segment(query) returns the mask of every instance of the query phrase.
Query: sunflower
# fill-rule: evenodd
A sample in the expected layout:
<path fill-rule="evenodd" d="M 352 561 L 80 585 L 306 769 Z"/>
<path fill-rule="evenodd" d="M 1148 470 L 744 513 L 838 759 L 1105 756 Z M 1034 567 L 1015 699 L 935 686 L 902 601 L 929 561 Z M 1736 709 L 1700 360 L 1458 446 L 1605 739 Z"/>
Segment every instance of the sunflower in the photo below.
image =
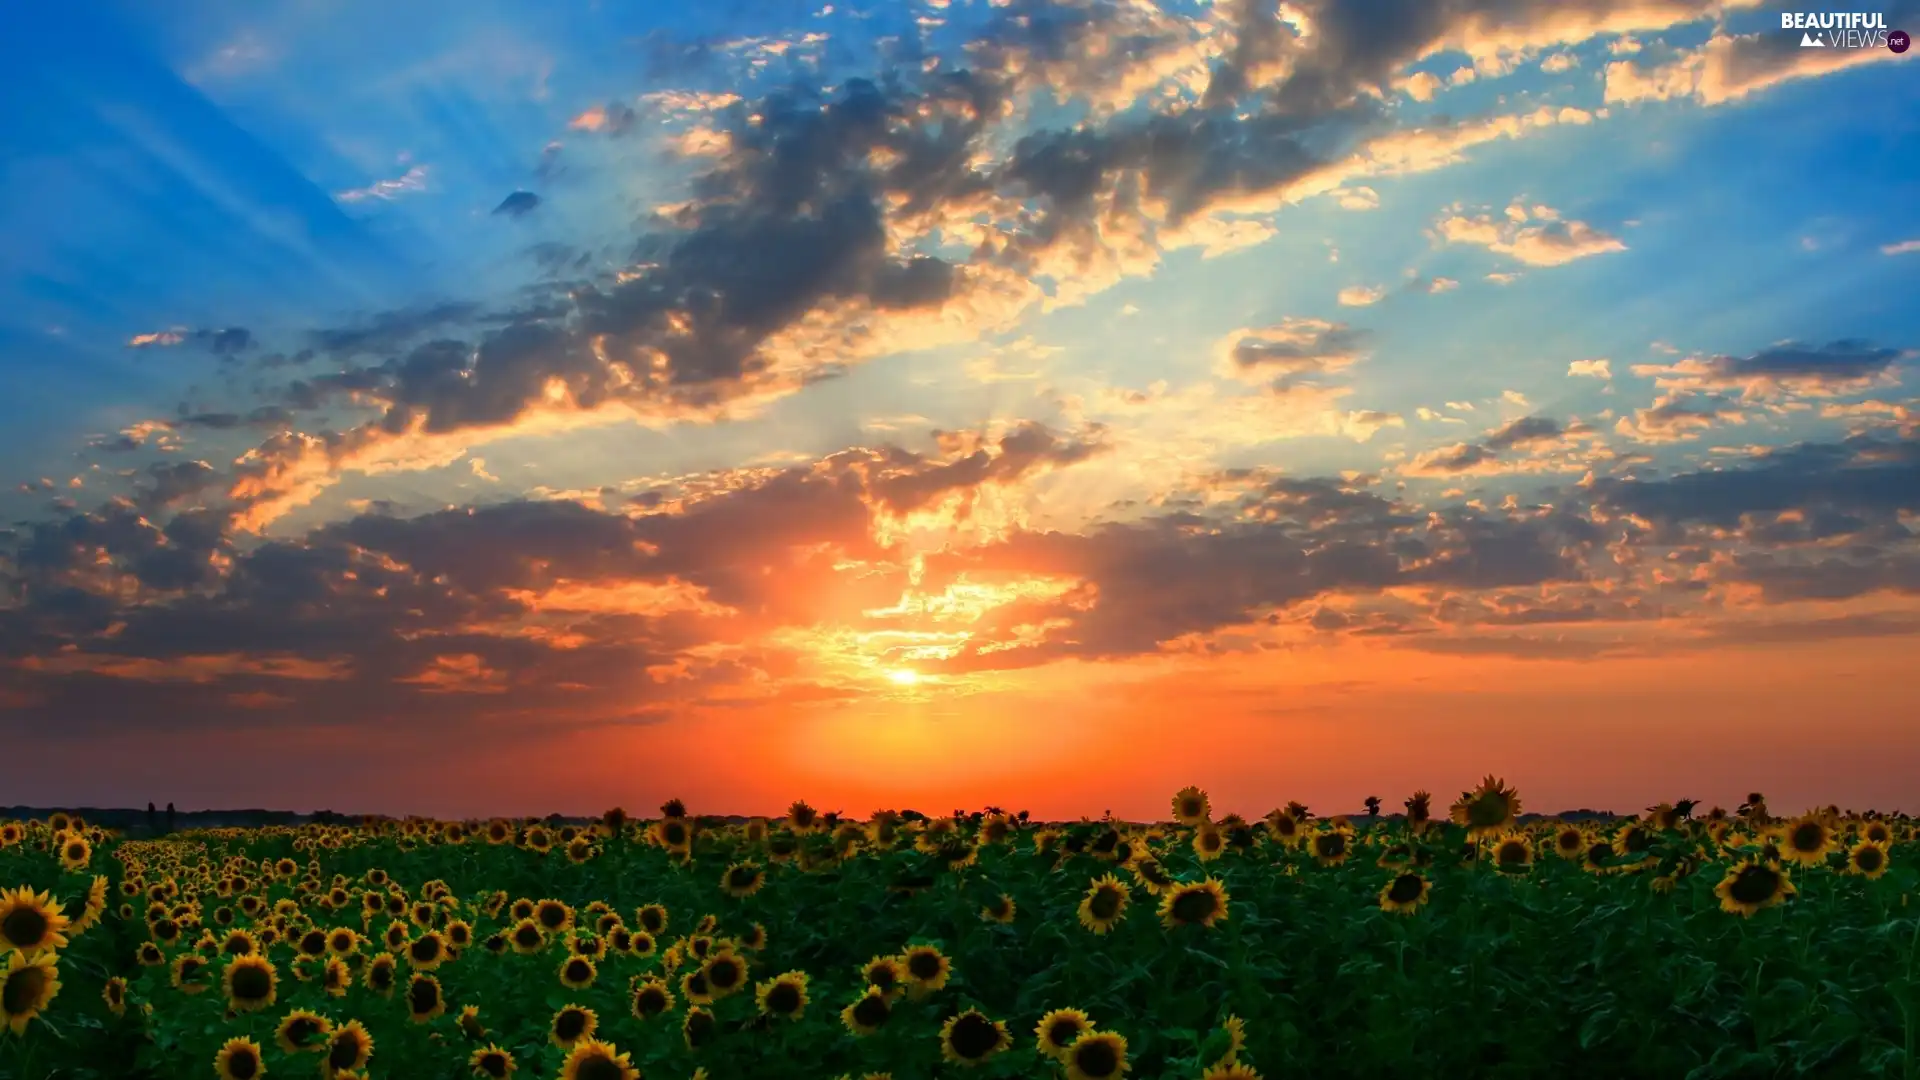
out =
<path fill-rule="evenodd" d="M 708 1046 L 719 1033 L 717 1021 L 711 1011 L 703 1007 L 695 1006 L 689 1008 L 683 1018 L 682 1027 L 683 1042 L 689 1051 L 698 1051 Z"/>
<path fill-rule="evenodd" d="M 63 870 L 78 871 L 87 867 L 92 855 L 92 846 L 86 838 L 78 836 L 68 838 L 60 847 L 60 859 Z"/>
<path fill-rule="evenodd" d="M 1489 775 L 1476 788 L 1464 792 L 1451 808 L 1451 819 L 1457 824 L 1467 828 L 1471 836 L 1477 837 L 1504 831 L 1513 825 L 1521 808 L 1521 801 L 1516 791 L 1506 785 L 1504 781 Z"/>
<path fill-rule="evenodd" d="M 1131 896 L 1125 885 L 1115 875 L 1107 874 L 1091 882 L 1078 908 L 1078 919 L 1084 927 L 1096 934 L 1105 935 L 1123 918 Z"/>
<path fill-rule="evenodd" d="M 1216 860 L 1223 854 L 1227 845 L 1226 837 L 1221 830 L 1210 825 L 1203 825 L 1195 830 L 1191 843 L 1192 848 L 1198 858 L 1203 862 Z"/>
<path fill-rule="evenodd" d="M 15 1035 L 23 1034 L 30 1021 L 49 1005 L 62 986 L 58 978 L 56 954 L 48 950 L 16 951 L 7 954 L 5 965 L 0 971 L 0 1021 Z"/>
<path fill-rule="evenodd" d="M 853 1034 L 863 1036 L 873 1034 L 886 1024 L 891 1014 L 892 1005 L 890 995 L 879 987 L 870 985 L 863 994 L 842 1010 L 840 1015 L 843 1024 Z"/>
<path fill-rule="evenodd" d="M 746 934 L 739 939 L 739 945 L 750 951 L 761 951 L 766 947 L 767 939 L 767 933 L 764 925 L 756 921 L 750 928 Z"/>
<path fill-rule="evenodd" d="M 271 1006 L 277 998 L 277 973 L 273 964 L 264 957 L 250 954 L 232 957 L 223 969 L 222 984 L 230 1009 L 236 1012 L 252 1012 Z"/>
<path fill-rule="evenodd" d="M 757 987 L 755 996 L 760 1012 L 764 1015 L 789 1020 L 800 1019 L 809 1000 L 808 991 L 809 978 L 805 971 L 796 971 L 785 972 L 771 980 L 763 982 Z"/>
<path fill-rule="evenodd" d="M 985 921 L 1009 925 L 1015 919 L 1016 907 L 1014 899 L 1010 894 L 1004 893 L 980 909 L 980 918 Z"/>
<path fill-rule="evenodd" d="M 1383 910 L 1405 914 L 1413 914 L 1428 901 L 1431 887 L 1430 882 L 1422 875 L 1416 872 L 1406 872 L 1396 876 L 1379 892 L 1379 905 Z"/>
<path fill-rule="evenodd" d="M 468 1060 L 469 1067 L 474 1076 L 483 1080 L 506 1080 L 518 1069 L 518 1064 L 511 1052 L 496 1045 L 491 1045 L 474 1050 Z"/>
<path fill-rule="evenodd" d="M 1875 819 L 1867 822 L 1862 828 L 1860 834 L 1863 841 L 1884 845 L 1890 845 L 1894 840 L 1893 831 L 1886 821 Z"/>
<path fill-rule="evenodd" d="M 371 992 L 384 996 L 389 996 L 395 988 L 397 962 L 391 954 L 383 952 L 372 957 L 367 963 L 362 976 L 363 985 Z"/>
<path fill-rule="evenodd" d="M 175 958 L 171 966 L 170 981 L 172 986 L 182 991 L 184 995 L 193 996 L 202 993 L 207 987 L 202 978 L 208 965 L 207 960 L 196 953 L 183 953 Z"/>
<path fill-rule="evenodd" d="M 1519 833 L 1508 833 L 1495 843 L 1492 850 L 1492 861 L 1495 869 L 1507 873 L 1525 873 L 1530 867 L 1534 858 L 1533 844 L 1526 835 Z"/>
<path fill-rule="evenodd" d="M 1196 826 L 1210 820 L 1210 801 L 1205 791 L 1195 786 L 1189 786 L 1174 794 L 1172 801 L 1172 810 L 1175 821 L 1185 826 Z"/>
<path fill-rule="evenodd" d="M 278 1024 L 275 1031 L 275 1042 L 284 1053 L 291 1055 L 307 1052 L 318 1052 L 325 1048 L 333 1029 L 331 1022 L 320 1014 L 297 1008 L 290 1011 Z"/>
<path fill-rule="evenodd" d="M 110 1012 L 116 1016 L 123 1016 L 125 1009 L 127 984 L 122 976 L 113 976 L 103 984 L 102 998 Z"/>
<path fill-rule="evenodd" d="M 965 1066 L 975 1066 L 1007 1048 L 1011 1041 L 1004 1022 L 990 1019 L 978 1010 L 970 1008 L 946 1020 L 939 1033 L 943 1059 Z"/>
<path fill-rule="evenodd" d="M 415 1023 L 426 1023 L 443 1015 L 446 1009 L 446 1003 L 441 985 L 435 976 L 416 973 L 410 977 L 405 994 L 410 1020 Z"/>
<path fill-rule="evenodd" d="M 1581 859 L 1586 851 L 1588 840 L 1587 834 L 1580 827 L 1570 824 L 1562 824 L 1555 831 L 1553 841 L 1553 849 L 1556 855 L 1564 859 L 1573 860 Z"/>
<path fill-rule="evenodd" d="M 645 932 L 656 937 L 664 933 L 668 925 L 669 911 L 664 905 L 654 903 L 637 908 L 635 914 L 635 922 Z"/>
<path fill-rule="evenodd" d="M 916 945 L 908 947 L 899 958 L 907 984 L 918 996 L 945 988 L 951 972 L 951 962 L 937 947 L 930 945 Z"/>
<path fill-rule="evenodd" d="M 1816 865 L 1824 861 L 1829 851 L 1835 846 L 1836 838 L 1831 825 L 1820 815 L 1808 814 L 1787 823 L 1775 831 L 1776 841 L 1783 857 L 1804 865 Z"/>
<path fill-rule="evenodd" d="M 670 1011 L 675 1005 L 675 999 L 668 984 L 658 977 L 648 977 L 637 982 L 632 988 L 630 1009 L 635 1019 L 646 1020 Z"/>
<path fill-rule="evenodd" d="M 68 945 L 68 937 L 63 932 L 70 921 L 49 892 L 34 892 L 31 888 L 23 886 L 9 891 L 0 891 L 0 951 L 55 951 Z"/>
<path fill-rule="evenodd" d="M 1085 1012 L 1070 1007 L 1048 1011 L 1034 1028 L 1037 1049 L 1046 1056 L 1064 1060 L 1065 1056 L 1076 1040 L 1094 1029 L 1093 1023 Z"/>
<path fill-rule="evenodd" d="M 558 900 L 552 899 L 543 899 L 534 906 L 533 918 L 540 928 L 550 934 L 558 933 L 571 928 L 574 924 L 574 913 L 571 907 Z"/>
<path fill-rule="evenodd" d="M 1197 884 L 1182 884 L 1167 892 L 1162 898 L 1159 908 L 1159 915 L 1164 926 L 1171 928 L 1176 926 L 1195 925 L 1210 928 L 1228 917 L 1229 896 L 1222 883 L 1216 878 L 1209 878 Z"/>
<path fill-rule="evenodd" d="M 862 968 L 862 978 L 868 984 L 890 994 L 901 986 L 905 979 L 904 968 L 898 957 L 888 956 L 876 956 Z"/>
<path fill-rule="evenodd" d="M 327 1037 L 324 1064 L 325 1072 L 336 1074 L 343 1071 L 360 1069 L 367 1064 L 374 1049 L 374 1040 L 359 1020 L 349 1020 L 337 1028 Z"/>
<path fill-rule="evenodd" d="M 1080 1035 L 1063 1056 L 1067 1080 L 1111 1080 L 1127 1072 L 1129 1068 L 1126 1056 L 1127 1044 L 1125 1038 L 1117 1034 L 1088 1031 Z"/>
<path fill-rule="evenodd" d="M 1245 1022 L 1235 1014 L 1229 1014 L 1222 1023 L 1221 1030 L 1226 1035 L 1228 1045 L 1223 1054 L 1216 1060 L 1215 1064 L 1230 1063 L 1238 1060 L 1238 1056 L 1244 1049 L 1246 1042 Z"/>
<path fill-rule="evenodd" d="M 1779 903 L 1796 892 L 1785 870 L 1776 863 L 1748 858 L 1732 868 L 1715 888 L 1715 894 L 1720 898 L 1722 911 L 1749 917 L 1762 909 Z"/>
<path fill-rule="evenodd" d="M 353 981 L 352 971 L 344 960 L 334 957 L 326 961 L 321 973 L 321 986 L 330 996 L 339 997 L 345 996 Z"/>
<path fill-rule="evenodd" d="M 1262 1076 L 1250 1066 L 1236 1062 L 1222 1062 L 1209 1067 L 1202 1073 L 1201 1080 L 1263 1080 Z"/>
<path fill-rule="evenodd" d="M 550 1042 L 562 1049 L 570 1049 L 581 1040 L 592 1036 L 597 1027 L 598 1017 L 592 1009 L 577 1005 L 570 1004 L 562 1007 L 553 1015 L 549 1027 Z"/>
<path fill-rule="evenodd" d="M 619 1051 L 613 1044 L 589 1038 L 576 1043 L 561 1064 L 559 1080 L 638 1080 L 641 1074 L 630 1062 L 630 1055 Z"/>
<path fill-rule="evenodd" d="M 149 967 L 162 965 L 167 961 L 164 951 L 154 942 L 148 941 L 140 944 L 136 951 L 136 959 L 140 965 Z"/>
<path fill-rule="evenodd" d="M 1599 838 L 1589 838 L 1582 856 L 1582 869 L 1598 874 L 1605 874 L 1617 869 L 1616 859 L 1617 853 L 1611 841 Z"/>
<path fill-rule="evenodd" d="M 1314 857 L 1321 866 L 1328 867 L 1338 866 L 1346 862 L 1350 855 L 1352 847 L 1350 834 L 1345 829 L 1334 828 L 1314 832 L 1310 836 L 1309 846 Z"/>
<path fill-rule="evenodd" d="M 1847 872 L 1856 875 L 1872 879 L 1878 879 L 1887 871 L 1889 863 L 1889 850 L 1887 845 L 1869 840 L 1864 840 L 1849 850 Z"/>
<path fill-rule="evenodd" d="M 711 1004 L 716 998 L 711 986 L 707 983 L 704 968 L 697 968 L 682 975 L 680 983 L 680 994 L 690 1002 L 699 1005 Z"/>
<path fill-rule="evenodd" d="M 570 989 L 582 989 L 592 986 L 597 976 L 597 967 L 589 957 L 575 955 L 569 957 L 562 962 L 558 970 L 558 976 L 561 983 Z"/>
<path fill-rule="evenodd" d="M 251 1038 L 237 1037 L 228 1040 L 216 1054 L 214 1064 L 217 1075 L 223 1080 L 253 1080 L 264 1075 L 266 1071 L 259 1046 Z"/>
<path fill-rule="evenodd" d="M 722 876 L 721 888 L 727 895 L 737 898 L 743 898 L 757 893 L 766 883 L 766 874 L 757 864 L 750 862 L 738 862 L 729 867 Z"/>
<path fill-rule="evenodd" d="M 716 999 L 729 996 L 746 987 L 747 965 L 743 958 L 729 951 L 719 953 L 711 957 L 703 967 L 702 972 Z"/>

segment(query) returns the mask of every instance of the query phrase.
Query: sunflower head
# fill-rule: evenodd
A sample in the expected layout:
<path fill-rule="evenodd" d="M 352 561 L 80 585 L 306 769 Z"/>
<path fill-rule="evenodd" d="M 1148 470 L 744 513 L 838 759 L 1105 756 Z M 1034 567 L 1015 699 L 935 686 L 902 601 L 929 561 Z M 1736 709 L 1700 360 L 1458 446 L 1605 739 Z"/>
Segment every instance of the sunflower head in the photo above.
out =
<path fill-rule="evenodd" d="M 467 1061 L 473 1075 L 480 1080 L 508 1080 L 518 1068 L 517 1061 L 511 1052 L 494 1044 L 474 1050 Z"/>
<path fill-rule="evenodd" d="M 370 1058 L 374 1048 L 374 1040 L 359 1020 L 349 1020 L 334 1030 L 327 1038 L 324 1061 L 325 1069 L 335 1073 L 363 1068 Z"/>
<path fill-rule="evenodd" d="M 222 982 L 229 1008 L 236 1012 L 252 1012 L 271 1006 L 277 998 L 277 974 L 274 965 L 263 956 L 248 954 L 232 957 L 223 970 Z"/>
<path fill-rule="evenodd" d="M 789 971 L 761 984 L 756 991 L 756 1000 L 762 1014 L 780 1019 L 793 1020 L 799 1019 L 809 1001 L 808 992 L 809 977 L 804 971 Z"/>
<path fill-rule="evenodd" d="M 1128 1070 L 1126 1039 L 1115 1033 L 1089 1031 L 1079 1036 L 1062 1057 L 1068 1080 L 1112 1080 Z"/>
<path fill-rule="evenodd" d="M 879 1030 L 890 1019 L 892 1007 L 892 995 L 877 986 L 869 985 L 863 993 L 841 1011 L 841 1020 L 845 1027 L 855 1035 L 869 1035 Z"/>
<path fill-rule="evenodd" d="M 1451 808 L 1451 817 L 1456 824 L 1466 827 L 1471 835 L 1476 837 L 1506 830 L 1514 824 L 1522 806 L 1517 792 L 1502 780 L 1489 775 L 1474 789 L 1464 792 Z"/>
<path fill-rule="evenodd" d="M 1062 1058 L 1077 1039 L 1093 1030 L 1094 1026 L 1086 1013 L 1078 1009 L 1063 1008 L 1053 1010 L 1043 1015 L 1035 1029 L 1036 1045 L 1041 1053 L 1057 1059 Z"/>
<path fill-rule="evenodd" d="M 1209 878 L 1200 883 L 1177 885 L 1162 896 L 1159 912 L 1163 925 L 1168 927 L 1196 925 L 1209 928 L 1228 917 L 1229 897 L 1222 882 L 1215 878 Z"/>
<path fill-rule="evenodd" d="M 694 1006 L 688 1009 L 682 1023 L 682 1035 L 684 1043 L 689 1051 L 699 1051 L 710 1045 L 718 1033 L 718 1025 L 714 1014 L 704 1007 Z"/>
<path fill-rule="evenodd" d="M 989 1018 L 978 1010 L 970 1008 L 948 1019 L 941 1029 L 940 1038 L 943 1059 L 969 1067 L 980 1064 L 1010 1046 L 1010 1038 L 1004 1023 Z"/>
<path fill-rule="evenodd" d="M 676 1002 L 671 989 L 665 981 L 657 977 L 648 977 L 634 983 L 631 993 L 631 1012 L 636 1019 L 647 1020 L 672 1010 Z"/>
<path fill-rule="evenodd" d="M 549 1024 L 549 1035 L 551 1043 L 563 1049 L 569 1049 L 581 1040 L 592 1036 L 597 1027 L 597 1016 L 593 1010 L 582 1006 L 569 1004 L 556 1011 Z"/>
<path fill-rule="evenodd" d="M 1194 826 L 1206 822 L 1210 816 L 1210 801 L 1205 791 L 1195 786 L 1189 786 L 1182 789 L 1173 796 L 1172 803 L 1173 819 L 1183 825 Z"/>
<path fill-rule="evenodd" d="M 14 951 L 6 954 L 4 963 L 0 965 L 0 1025 L 4 1025 L 15 1035 L 23 1034 L 31 1020 L 43 1011 L 57 994 L 61 986 L 57 971 L 57 957 L 52 951 L 36 950 L 32 952 Z"/>
<path fill-rule="evenodd" d="M 1749 917 L 1762 909 L 1778 904 L 1797 892 L 1786 871 L 1776 862 L 1748 858 L 1731 868 L 1715 889 L 1723 911 Z"/>
<path fill-rule="evenodd" d="M 575 1044 L 563 1060 L 559 1076 L 561 1080 L 638 1080 L 640 1073 L 631 1064 L 629 1055 L 621 1052 L 613 1044 L 588 1037 Z"/>
<path fill-rule="evenodd" d="M 1424 876 L 1416 872 L 1404 872 L 1397 875 L 1383 887 L 1379 895 L 1379 904 L 1383 910 L 1405 914 L 1412 914 L 1428 901 L 1430 890 L 1430 883 Z"/>
<path fill-rule="evenodd" d="M 19 887 L 8 891 L 0 891 L 0 951 L 26 952 L 63 949 L 69 942 L 64 932 L 69 922 L 60 905 L 49 892 L 37 892 L 27 887 Z"/>
<path fill-rule="evenodd" d="M 1131 896 L 1127 888 L 1114 874 L 1107 874 L 1093 881 L 1084 895 L 1077 912 L 1080 923 L 1095 934 L 1107 934 L 1123 917 Z"/>
<path fill-rule="evenodd" d="M 263 1075 L 265 1070 L 260 1048 L 251 1038 L 236 1037 L 228 1040 L 216 1054 L 214 1062 L 216 1074 L 223 1080 L 252 1080 Z"/>

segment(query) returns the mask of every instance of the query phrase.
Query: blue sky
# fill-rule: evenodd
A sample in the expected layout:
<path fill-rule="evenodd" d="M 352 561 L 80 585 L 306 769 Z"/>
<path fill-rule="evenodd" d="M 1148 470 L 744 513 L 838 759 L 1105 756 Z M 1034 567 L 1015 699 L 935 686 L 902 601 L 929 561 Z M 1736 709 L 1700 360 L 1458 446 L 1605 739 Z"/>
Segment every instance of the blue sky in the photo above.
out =
<path fill-rule="evenodd" d="M 0 59 L 0 373 L 0 512 L 0 658 L 22 711 L 104 718 L 127 699 L 233 730 L 318 721 L 289 687 L 327 683 L 329 708 L 427 709 L 454 724 L 536 714 L 567 723 L 679 719 L 723 701 L 895 703 L 896 693 L 1033 693 L 1048 665 L 1159 663 L 1181 653 L 1370 648 L 1534 660 L 1764 635 L 1898 640 L 1917 631 L 1915 354 L 1920 344 L 1920 62 L 1882 49 L 1805 51 L 1767 6 L 1714 0 L 1513 2 L 739 4 L 235 2 L 42 6 L 14 15 Z M 778 566 L 837 551 L 819 582 L 797 571 L 753 603 L 726 598 L 733 563 L 617 568 L 539 546 L 573 512 L 638 536 L 704 514 L 773 545 L 724 556 Z M 397 617 L 355 607 L 382 630 L 348 646 L 316 622 L 372 570 L 293 571 L 365 559 L 429 592 L 456 578 L 413 549 L 518 568 L 443 600 L 445 622 L 406 631 L 405 670 L 366 657 Z M 1270 527 L 1298 558 L 1371 560 L 1306 584 L 1234 546 L 1167 572 L 1118 539 Z M 858 542 L 776 494 L 830 475 L 865 492 Z M 849 596 L 892 587 L 927 625 L 899 633 Z M 615 677 L 639 650 L 673 676 L 639 689 Z M 473 536 L 401 542 L 469 509 Z M 971 612 L 972 629 L 935 629 L 941 604 Z M 1920 24 L 1907 0 L 1887 7 L 1889 25 Z"/>

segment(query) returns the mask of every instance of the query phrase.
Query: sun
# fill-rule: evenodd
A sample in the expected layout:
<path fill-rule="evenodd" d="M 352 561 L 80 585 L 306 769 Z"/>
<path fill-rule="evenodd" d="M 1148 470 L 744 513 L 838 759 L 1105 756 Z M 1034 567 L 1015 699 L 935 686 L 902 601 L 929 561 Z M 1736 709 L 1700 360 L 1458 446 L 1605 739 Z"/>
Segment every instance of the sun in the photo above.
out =
<path fill-rule="evenodd" d="M 885 676 L 896 685 L 905 686 L 913 686 L 919 684 L 922 678 L 920 674 L 914 670 L 901 668 L 903 669 L 890 669 Z"/>

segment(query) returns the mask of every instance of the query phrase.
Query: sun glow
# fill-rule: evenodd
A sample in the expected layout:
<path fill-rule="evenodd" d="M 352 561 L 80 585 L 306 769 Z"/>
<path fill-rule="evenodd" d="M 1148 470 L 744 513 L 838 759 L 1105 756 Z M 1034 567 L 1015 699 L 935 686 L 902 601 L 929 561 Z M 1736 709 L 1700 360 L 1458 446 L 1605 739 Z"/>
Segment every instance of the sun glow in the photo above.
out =
<path fill-rule="evenodd" d="M 922 680 L 921 674 L 911 669 L 891 669 L 886 674 L 887 678 L 894 684 L 902 686 L 914 686 L 919 684 Z"/>

